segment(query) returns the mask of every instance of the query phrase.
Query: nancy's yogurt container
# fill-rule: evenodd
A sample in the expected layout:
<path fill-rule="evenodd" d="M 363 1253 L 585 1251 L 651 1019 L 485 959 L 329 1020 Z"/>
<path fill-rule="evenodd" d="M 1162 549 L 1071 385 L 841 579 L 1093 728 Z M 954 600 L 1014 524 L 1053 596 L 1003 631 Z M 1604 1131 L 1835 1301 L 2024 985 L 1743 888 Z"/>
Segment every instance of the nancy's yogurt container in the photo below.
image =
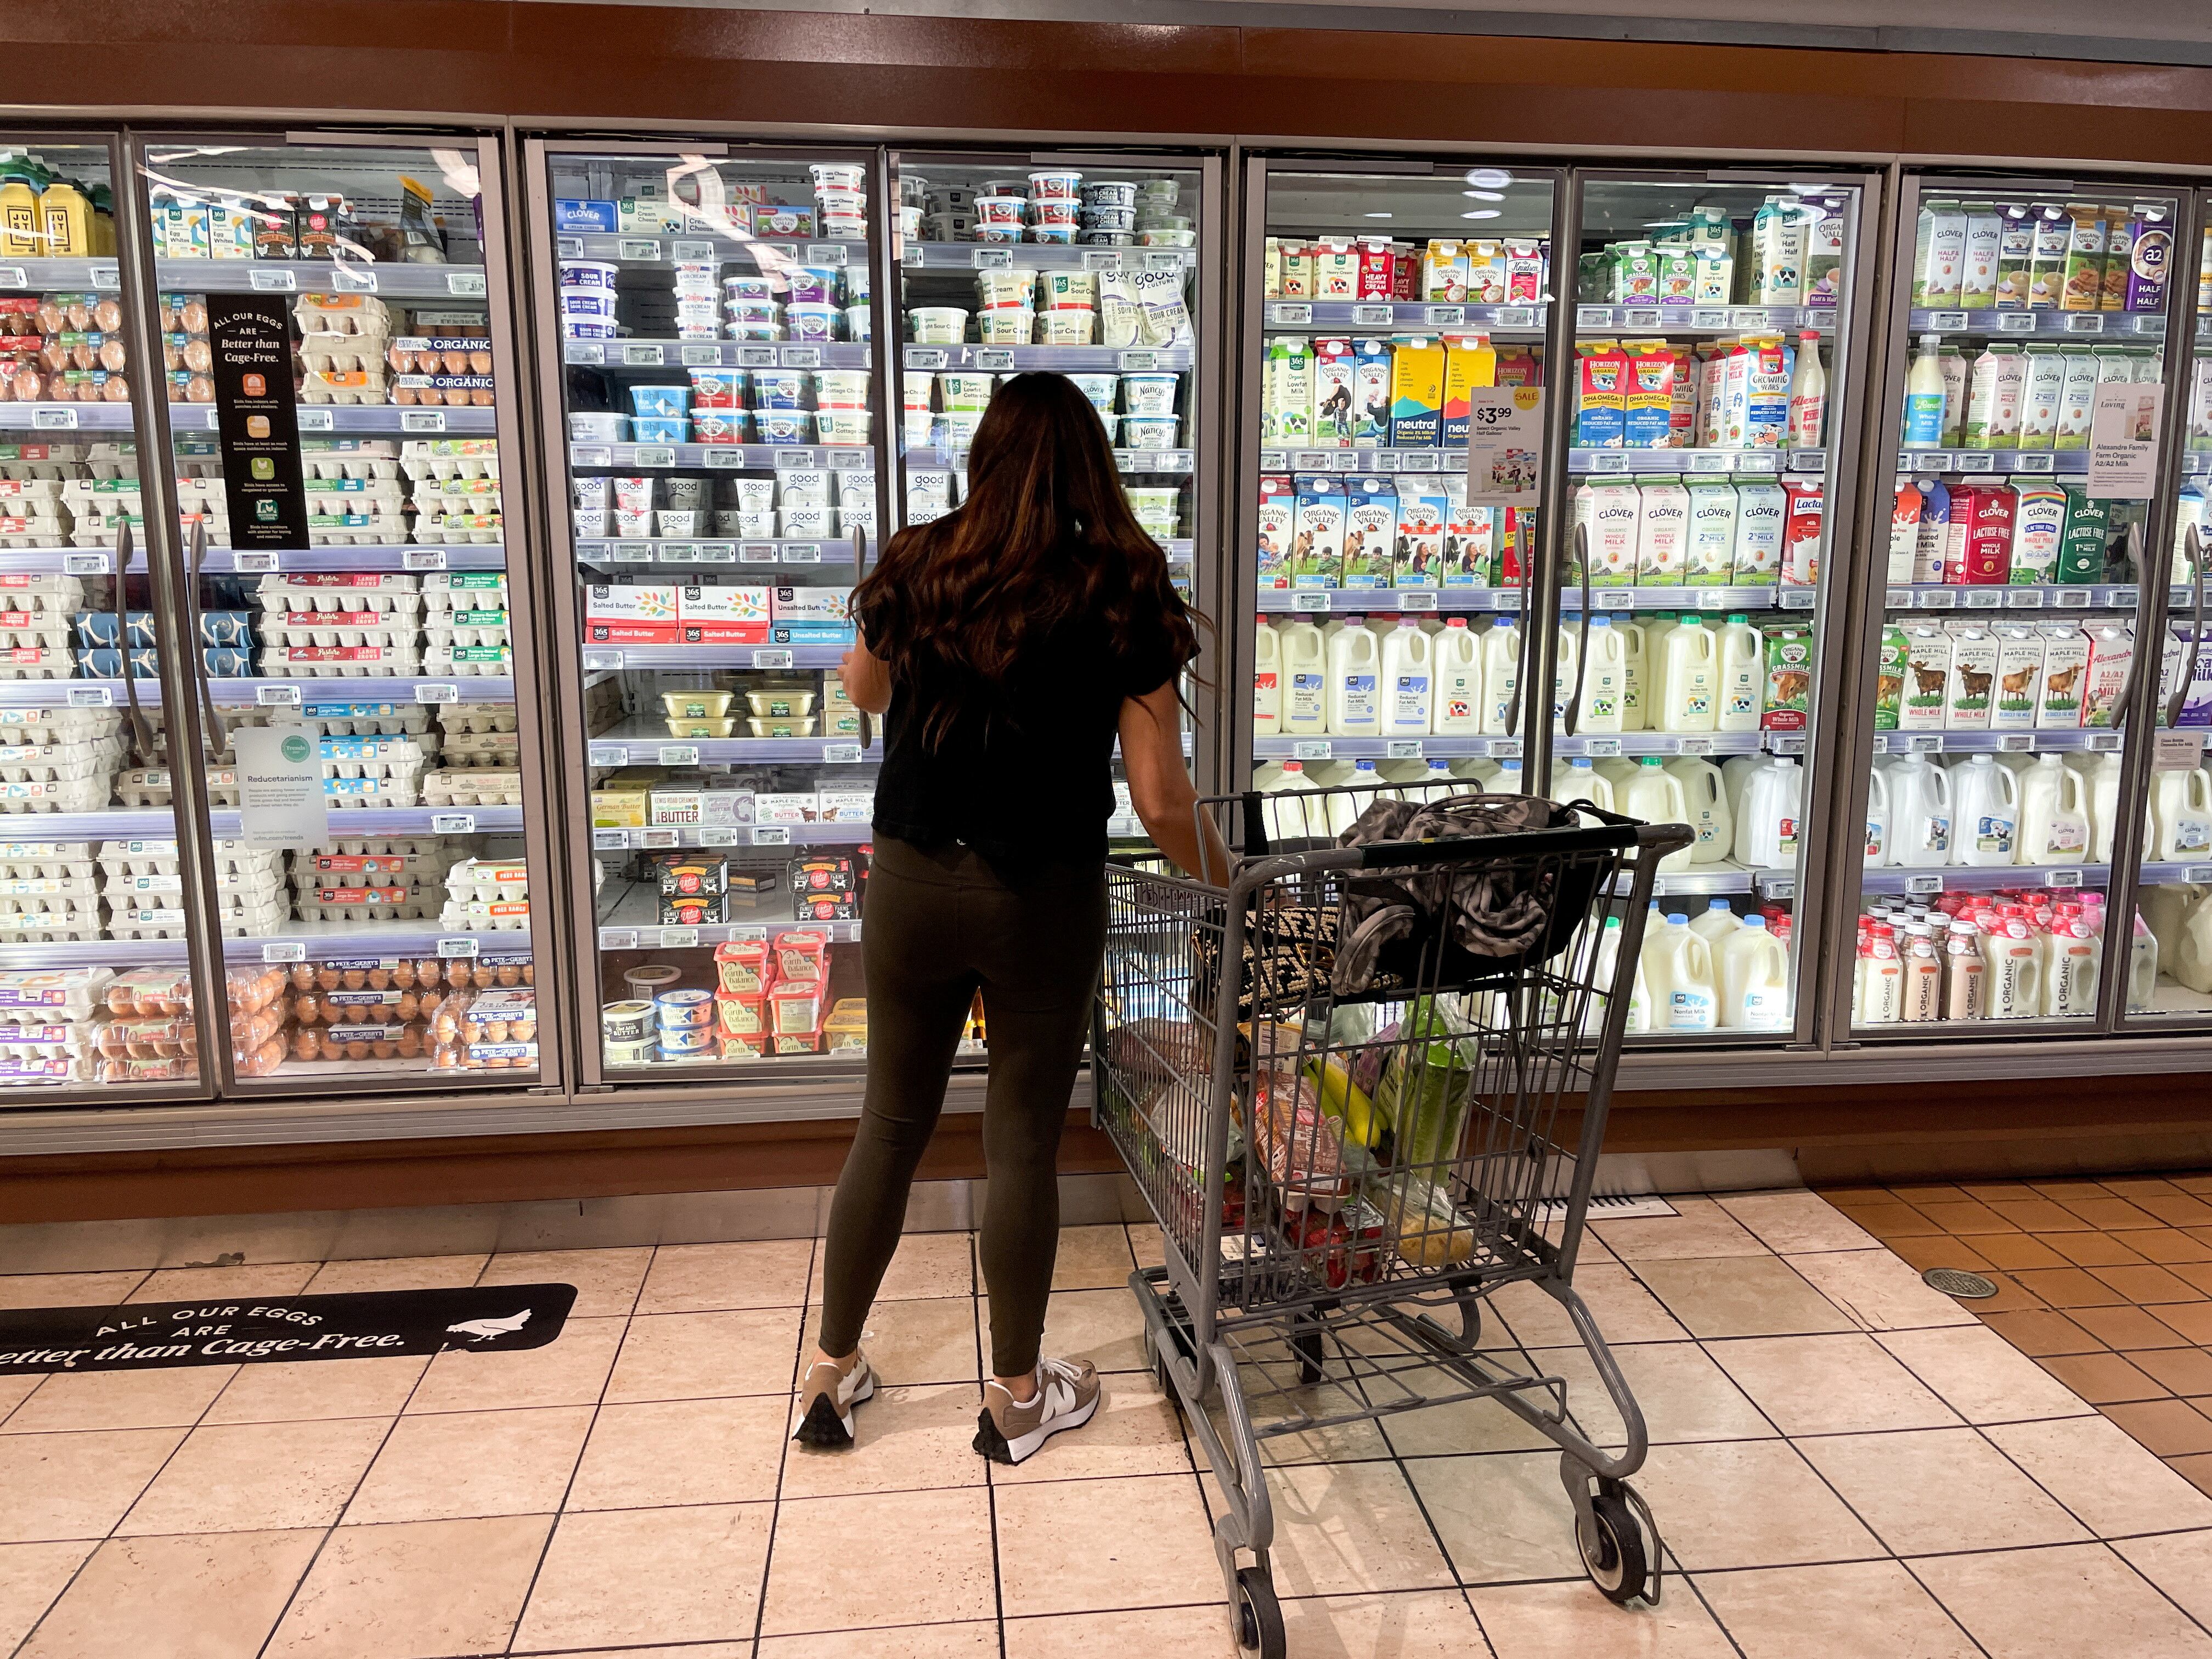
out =
<path fill-rule="evenodd" d="M 617 286 L 619 267 L 614 264 L 578 259 L 561 260 L 559 267 L 559 287 L 564 290 L 587 289 L 613 290 Z"/>
<path fill-rule="evenodd" d="M 1092 179 L 1080 187 L 1080 198 L 1086 208 L 1133 210 L 1138 198 L 1138 185 L 1132 180 Z"/>
<path fill-rule="evenodd" d="M 1122 412 L 1133 416 L 1175 416 L 1181 375 L 1172 372 L 1128 373 L 1120 377 Z"/>
<path fill-rule="evenodd" d="M 818 410 L 867 408 L 872 375 L 866 370 L 844 369 L 824 369 L 813 373 L 814 404 Z"/>
<path fill-rule="evenodd" d="M 755 421 L 757 441 L 769 445 L 804 445 L 812 443 L 814 436 L 814 417 L 812 412 L 802 410 L 763 410 L 756 412 Z"/>
<path fill-rule="evenodd" d="M 807 389 L 807 374 L 801 370 L 763 368 L 750 371 L 754 409 L 758 411 L 803 409 Z"/>
<path fill-rule="evenodd" d="M 1121 422 L 1121 447 L 1132 449 L 1176 448 L 1180 422 L 1173 417 L 1123 416 Z"/>
<path fill-rule="evenodd" d="M 993 194 L 976 197 L 975 206 L 977 225 L 1018 225 L 1022 223 L 1027 203 L 1023 196 Z"/>
<path fill-rule="evenodd" d="M 969 314 L 965 309 L 949 307 L 923 307 L 912 309 L 908 313 L 914 343 L 921 344 L 958 344 L 963 341 Z"/>
<path fill-rule="evenodd" d="M 843 308 L 832 303 L 794 302 L 785 307 L 785 319 L 790 340 L 802 342 L 827 343 L 837 338 L 844 316 Z"/>
<path fill-rule="evenodd" d="M 617 412 L 570 412 L 568 417 L 569 439 L 573 442 L 596 443 L 629 442 L 630 418 Z"/>
<path fill-rule="evenodd" d="M 816 411 L 815 424 L 817 441 L 824 445 L 861 447 L 869 443 L 872 422 L 870 412 L 864 409 L 824 409 Z"/>

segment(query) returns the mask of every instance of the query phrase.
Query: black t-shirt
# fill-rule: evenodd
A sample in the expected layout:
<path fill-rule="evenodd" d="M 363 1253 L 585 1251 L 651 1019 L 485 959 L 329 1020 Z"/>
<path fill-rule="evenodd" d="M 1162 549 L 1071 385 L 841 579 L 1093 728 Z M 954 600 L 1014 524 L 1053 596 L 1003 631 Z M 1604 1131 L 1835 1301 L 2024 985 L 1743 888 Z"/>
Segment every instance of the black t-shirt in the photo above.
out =
<path fill-rule="evenodd" d="M 885 752 L 874 802 L 874 829 L 923 848 L 963 842 L 999 868 L 1015 872 L 1043 866 L 1103 860 L 1114 801 L 1110 766 L 1122 703 L 1159 689 L 1181 668 L 1165 639 L 1133 657 L 1118 653 L 1096 620 L 1078 616 L 1025 651 L 998 691 L 975 697 L 933 744 L 927 734 L 930 712 L 946 700 L 952 674 L 927 653 L 889 661 L 894 690 L 885 720 Z M 884 595 L 859 621 L 862 639 L 872 645 L 895 632 L 886 611 L 896 598 Z"/>

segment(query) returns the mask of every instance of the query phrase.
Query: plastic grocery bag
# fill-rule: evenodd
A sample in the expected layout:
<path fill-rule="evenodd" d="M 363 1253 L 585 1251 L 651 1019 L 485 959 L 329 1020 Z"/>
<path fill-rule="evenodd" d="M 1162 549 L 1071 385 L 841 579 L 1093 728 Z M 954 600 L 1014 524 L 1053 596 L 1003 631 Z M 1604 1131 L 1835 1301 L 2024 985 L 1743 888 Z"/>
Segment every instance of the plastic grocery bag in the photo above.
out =
<path fill-rule="evenodd" d="M 1399 1026 L 1377 1038 L 1389 1042 L 1373 1103 L 1392 1130 L 1391 1158 L 1396 1165 L 1419 1167 L 1442 1164 L 1456 1157 L 1470 1105 L 1478 1049 L 1470 1038 L 1472 1029 L 1437 998 L 1417 998 Z"/>

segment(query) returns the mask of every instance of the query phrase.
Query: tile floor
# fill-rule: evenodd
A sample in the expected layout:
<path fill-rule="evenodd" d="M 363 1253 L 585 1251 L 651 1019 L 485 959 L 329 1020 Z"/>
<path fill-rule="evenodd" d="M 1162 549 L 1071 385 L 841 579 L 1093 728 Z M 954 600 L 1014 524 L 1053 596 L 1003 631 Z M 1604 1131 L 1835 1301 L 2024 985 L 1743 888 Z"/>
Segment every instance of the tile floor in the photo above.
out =
<path fill-rule="evenodd" d="M 2212 1175 L 2035 1182 L 1934 1184 L 1834 1190 L 1822 1195 L 1917 1267 L 1957 1267 L 1984 1273 L 1999 1285 L 1997 1297 L 1961 1304 L 2200 1489 L 2212 1494 Z"/>
<path fill-rule="evenodd" d="M 863 1413 L 856 1451 L 816 1455 L 786 1439 L 818 1252 L 808 1241 L 0 1279 L 0 1306 L 559 1279 L 580 1287 L 574 1317 L 543 1350 L 51 1378 L 0 1386 L 0 1653 L 24 1659 L 434 1659 L 501 1653 L 701 1659 L 1231 1658 L 1207 1532 L 1212 1483 L 1146 1374 L 1126 1274 L 1160 1248 L 1150 1228 L 1098 1227 L 1064 1235 L 1048 1341 L 1109 1370 L 1110 1408 L 1016 1471 L 988 1468 L 969 1451 L 981 1356 L 972 1248 L 962 1234 L 909 1237 L 872 1322 L 871 1352 L 889 1385 Z M 1650 1420 L 1654 1449 L 1640 1478 L 1678 1568 L 1657 1610 L 1614 1609 L 1582 1579 L 1555 1454 L 1493 1403 L 1449 1407 L 1270 1443 L 1279 1533 L 1273 1563 L 1297 1659 L 2212 1659 L 2212 1501 L 2087 1403 L 2099 1383 L 2031 1362 L 1841 1210 L 1808 1193 L 1681 1200 L 1677 1217 L 1601 1223 L 1579 1279 Z M 1517 1290 L 1498 1299 L 1498 1327 L 1578 1389 L 1589 1422 L 1592 1374 L 1554 1304 Z M 2113 1346 L 2130 1356 L 2191 1352 L 2180 1329 L 2172 1346 Z"/>

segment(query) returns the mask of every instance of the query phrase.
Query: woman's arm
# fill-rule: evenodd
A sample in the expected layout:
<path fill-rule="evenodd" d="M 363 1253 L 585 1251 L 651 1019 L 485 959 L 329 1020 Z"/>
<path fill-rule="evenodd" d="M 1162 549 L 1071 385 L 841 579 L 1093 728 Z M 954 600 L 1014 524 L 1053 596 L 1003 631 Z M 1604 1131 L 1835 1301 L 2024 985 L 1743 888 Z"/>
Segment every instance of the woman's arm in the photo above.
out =
<path fill-rule="evenodd" d="M 1212 817 L 1195 823 L 1192 808 L 1197 799 L 1182 751 L 1179 706 L 1171 682 L 1145 696 L 1124 701 L 1120 719 L 1121 753 L 1134 807 L 1152 840 L 1183 870 L 1213 884 L 1226 883 L 1231 867 L 1230 854 Z"/>
<path fill-rule="evenodd" d="M 861 710 L 872 714 L 882 714 L 888 709 L 891 698 L 891 684 L 887 665 L 873 654 L 864 641 L 858 640 L 843 656 L 841 665 L 841 676 L 847 696 Z"/>

